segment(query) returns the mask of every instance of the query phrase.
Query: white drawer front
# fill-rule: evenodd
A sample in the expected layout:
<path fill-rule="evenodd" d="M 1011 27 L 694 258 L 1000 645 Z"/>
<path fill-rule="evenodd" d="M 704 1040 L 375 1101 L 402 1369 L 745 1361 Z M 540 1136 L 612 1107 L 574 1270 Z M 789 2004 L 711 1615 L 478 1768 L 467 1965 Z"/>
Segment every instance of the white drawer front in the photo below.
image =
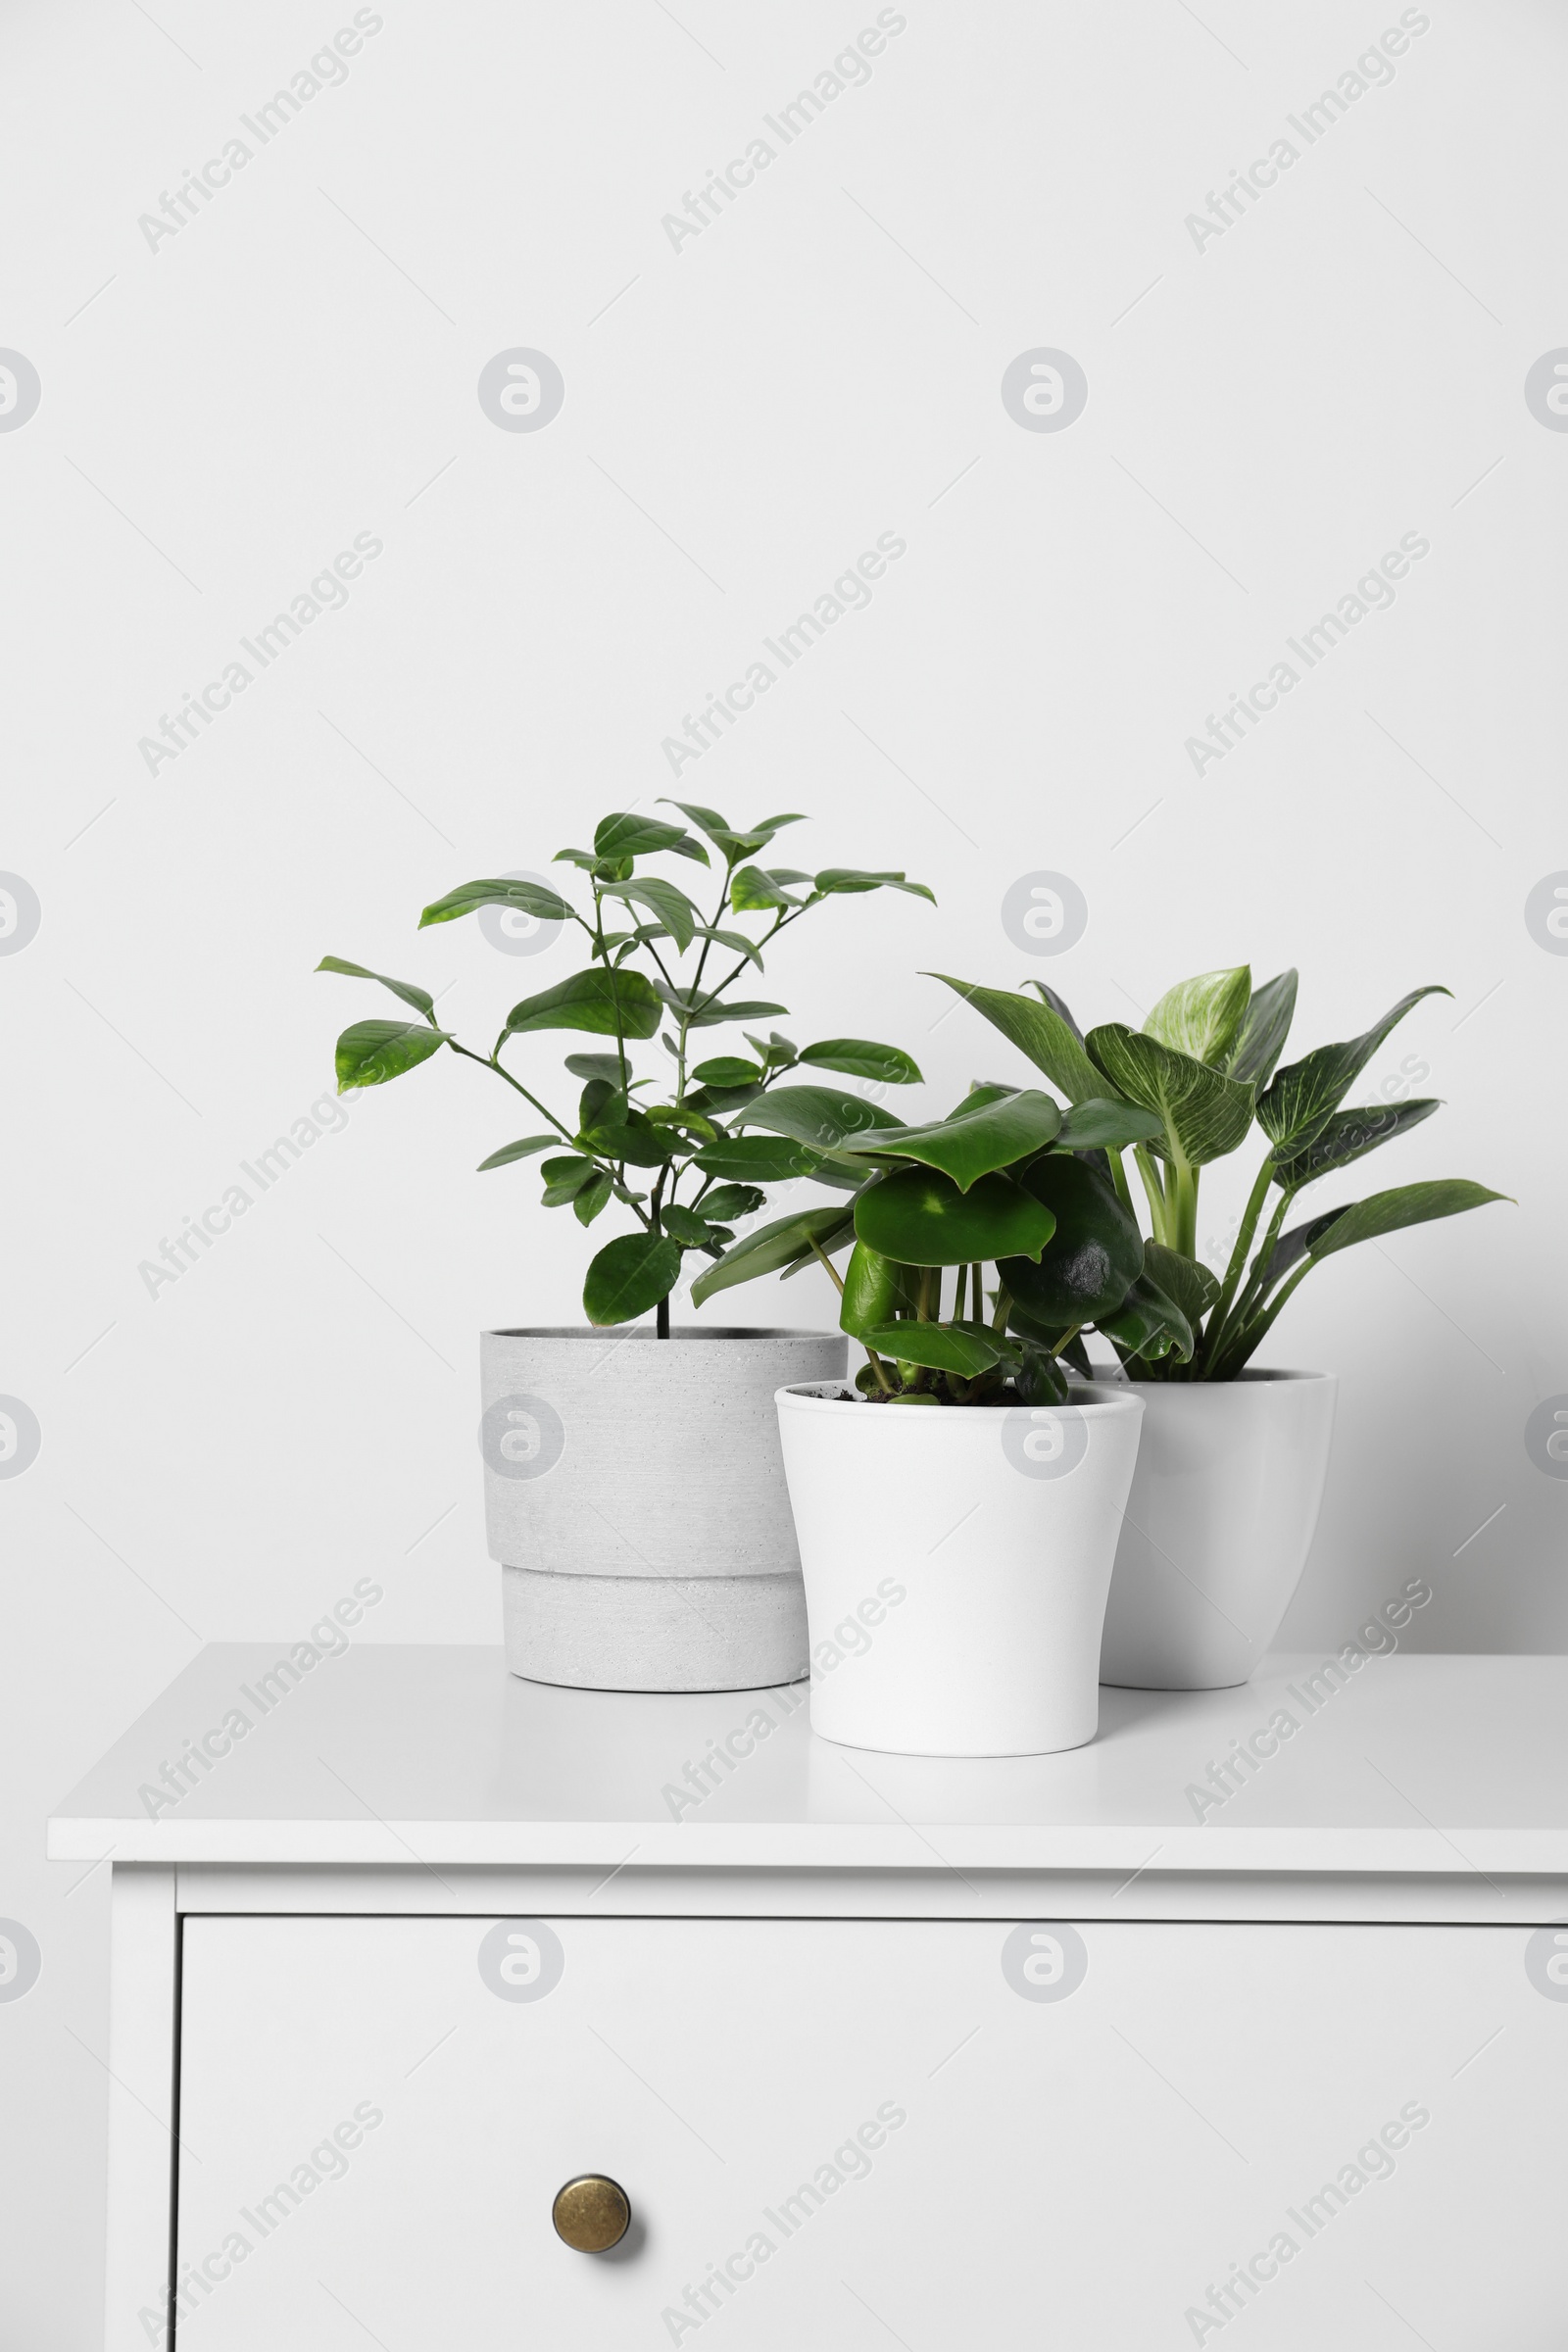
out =
<path fill-rule="evenodd" d="M 1445 2352 L 1549 2352 L 1568 2326 L 1557 2247 L 1568 2191 L 1568 2007 L 1520 1930 L 1090 1923 L 1038 1943 L 1009 1924 L 561 1918 L 541 1936 L 481 1918 L 194 1918 L 184 1927 L 179 2267 L 184 2352 L 527 2344 L 573 2352 L 679 2344 L 760 2352 L 903 2343 L 914 2352 L 1007 2339 L 1125 2352 L 1195 2343 L 1355 2352 L 1425 2338 Z M 614 2254 L 584 2256 L 559 2242 L 549 2213 L 558 2186 L 581 2171 L 607 2172 L 628 2190 L 635 2224 Z"/>

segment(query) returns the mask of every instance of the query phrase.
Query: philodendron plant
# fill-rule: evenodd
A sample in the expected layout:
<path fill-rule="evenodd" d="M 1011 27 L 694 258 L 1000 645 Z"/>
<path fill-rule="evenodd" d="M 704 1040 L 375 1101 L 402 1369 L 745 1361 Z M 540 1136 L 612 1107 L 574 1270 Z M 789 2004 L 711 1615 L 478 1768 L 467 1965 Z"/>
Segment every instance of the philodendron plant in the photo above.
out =
<path fill-rule="evenodd" d="M 610 813 L 597 826 L 592 850 L 566 849 L 556 855 L 582 874 L 590 896 L 587 913 L 548 886 L 505 877 L 465 883 L 422 910 L 420 929 L 494 906 L 579 928 L 587 945 L 585 967 L 513 1006 L 489 1052 L 473 1051 L 438 1023 L 429 992 L 329 955 L 318 969 L 380 981 L 419 1018 L 363 1020 L 342 1033 L 335 1050 L 338 1092 L 385 1083 L 447 1050 L 493 1072 L 546 1122 L 546 1129 L 504 1145 L 478 1164 L 491 1171 L 543 1152 L 544 1206 L 568 1206 L 586 1227 L 614 1201 L 635 1225 L 598 1250 L 588 1267 L 582 1301 L 590 1323 L 609 1327 L 656 1311 L 659 1337 L 669 1336 L 668 1302 L 688 1251 L 718 1259 L 734 1238 L 734 1225 L 764 1205 L 767 1187 L 808 1176 L 843 1190 L 859 1181 L 788 1135 L 742 1135 L 738 1119 L 800 1063 L 888 1085 L 919 1082 L 917 1065 L 897 1047 L 835 1037 L 799 1049 L 775 1029 L 765 1039 L 743 1029 L 749 1055 L 732 1050 L 699 1060 L 695 1033 L 786 1013 L 783 1004 L 729 994 L 783 931 L 825 901 L 892 888 L 935 902 L 929 889 L 898 872 L 830 867 L 811 873 L 756 862 L 779 831 L 801 818 L 783 813 L 745 829 L 698 804 L 672 803 L 696 829 L 634 813 Z M 570 1030 L 608 1040 L 612 1050 L 564 1055 L 564 1068 L 582 1087 L 573 1115 L 560 1116 L 500 1058 L 515 1038 Z M 707 910 L 647 861 L 671 857 L 708 867 L 720 860 L 723 879 Z M 670 1063 L 666 1088 L 633 1069 L 632 1049 L 659 1037 Z M 867 1119 L 877 1115 L 861 1098 L 851 1097 Z"/>
<path fill-rule="evenodd" d="M 1090 1324 L 1118 1336 L 1129 1349 L 1153 1347 L 1165 1333 L 1191 1338 L 1179 1308 L 1153 1279 L 1137 1222 L 1103 1171 L 1104 1154 L 1156 1137 L 1159 1118 L 1134 1103 L 1084 1095 L 1067 1113 L 1045 1092 L 985 1083 L 936 1123 L 910 1127 L 879 1115 L 860 1099 L 816 1086 L 783 1087 L 748 1105 L 741 1118 L 808 1146 L 855 1186 L 852 1200 L 781 1219 L 739 1242 L 693 1286 L 697 1301 L 763 1273 L 821 1262 L 841 1292 L 840 1326 L 862 1343 L 868 1359 L 856 1384 L 873 1401 L 972 1405 L 1061 1402 L 1069 1393 L 1065 1365 L 1090 1374 L 1081 1335 Z M 851 1253 L 843 1276 L 830 1261 L 846 1246 Z"/>
<path fill-rule="evenodd" d="M 1099 1320 L 1132 1378 L 1223 1381 L 1240 1375 L 1307 1273 L 1324 1259 L 1357 1243 L 1506 1198 L 1467 1179 L 1429 1180 L 1394 1188 L 1284 1226 L 1302 1190 L 1420 1123 L 1441 1105 L 1431 1098 L 1342 1108 L 1349 1090 L 1397 1022 L 1424 997 L 1449 991 L 1433 985 L 1414 990 L 1357 1038 L 1317 1048 L 1294 1063 L 1277 1068 L 1294 1014 L 1298 975 L 1292 968 L 1254 990 L 1244 965 L 1184 980 L 1159 1000 L 1139 1031 L 1114 1021 L 1082 1033 L 1063 1000 L 1040 981 L 1029 982 L 1041 1001 L 947 979 L 1078 1106 L 1145 1111 L 1153 1125 L 1130 1148 L 1151 1222 L 1145 1275 L 1179 1311 L 1144 1339 L 1113 1318 Z M 1267 1144 L 1223 1275 L 1206 1267 L 1197 1255 L 1197 1215 L 1200 1170 L 1243 1145 L 1255 1122 Z M 1133 1200 L 1120 1139 L 1107 1134 L 1093 1161 L 1129 1218 Z M 1276 1196 L 1260 1242 L 1253 1247 L 1271 1194 Z"/>

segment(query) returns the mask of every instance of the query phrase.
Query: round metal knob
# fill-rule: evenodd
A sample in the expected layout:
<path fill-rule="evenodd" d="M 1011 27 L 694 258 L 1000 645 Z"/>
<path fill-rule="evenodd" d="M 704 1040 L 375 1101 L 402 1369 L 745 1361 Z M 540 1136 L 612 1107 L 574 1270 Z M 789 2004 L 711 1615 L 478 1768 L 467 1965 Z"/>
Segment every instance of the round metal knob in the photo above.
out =
<path fill-rule="evenodd" d="M 572 2249 L 589 2252 L 605 2252 L 619 2242 L 629 2227 L 632 2212 L 625 2192 L 612 2178 L 591 2174 L 572 2178 L 558 2191 L 552 2209 L 552 2220 L 558 2235 Z"/>

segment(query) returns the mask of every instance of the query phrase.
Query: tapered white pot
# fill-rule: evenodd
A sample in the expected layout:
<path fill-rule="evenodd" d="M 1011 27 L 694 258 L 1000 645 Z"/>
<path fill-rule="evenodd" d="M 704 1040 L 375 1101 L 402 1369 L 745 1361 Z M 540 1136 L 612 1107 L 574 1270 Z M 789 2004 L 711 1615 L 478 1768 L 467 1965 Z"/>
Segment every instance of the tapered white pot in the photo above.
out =
<path fill-rule="evenodd" d="M 800 1679 L 808 1672 L 805 1600 L 778 1440 L 773 1395 L 783 1381 L 843 1379 L 848 1342 L 838 1333 L 685 1329 L 661 1342 L 648 1327 L 493 1331 L 481 1334 L 481 1433 L 489 1551 L 502 1564 L 506 1651 L 512 1672 L 541 1682 L 611 1690 L 673 1691 L 766 1687 Z"/>
<path fill-rule="evenodd" d="M 1143 1439 L 1117 1554 L 1105 1623 L 1100 1677 L 1106 1684 L 1154 1689 L 1217 1689 L 1247 1682 L 1273 1641 L 1299 1581 L 1316 1527 L 1328 1466 L 1338 1383 L 1332 1374 L 1259 1370 L 1230 1382 L 1139 1382 L 1127 1386 L 1146 1405 Z"/>
<path fill-rule="evenodd" d="M 1123 1388 L 1082 1386 L 1064 1407 L 968 1408 L 833 1401 L 816 1388 L 793 1385 L 777 1397 L 783 1455 L 800 1546 L 809 1622 L 812 1728 L 824 1738 L 861 1748 L 954 1756 L 1035 1754 L 1082 1745 L 1097 1733 L 1100 1640 L 1120 1519 L 1132 1479 L 1144 1404 Z"/>

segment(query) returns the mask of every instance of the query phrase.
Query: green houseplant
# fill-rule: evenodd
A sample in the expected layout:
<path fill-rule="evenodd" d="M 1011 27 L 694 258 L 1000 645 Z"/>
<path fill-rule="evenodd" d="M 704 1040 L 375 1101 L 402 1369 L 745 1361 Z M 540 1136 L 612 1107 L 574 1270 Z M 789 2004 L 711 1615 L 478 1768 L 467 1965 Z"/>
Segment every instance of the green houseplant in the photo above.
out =
<path fill-rule="evenodd" d="M 579 969 L 511 1007 L 489 1049 L 470 1047 L 439 1023 L 429 991 L 328 956 L 320 968 L 385 985 L 413 1017 L 360 1020 L 337 1040 L 339 1090 L 384 1085 L 446 1053 L 483 1068 L 533 1113 L 533 1131 L 503 1144 L 480 1164 L 493 1172 L 542 1157 L 543 1202 L 591 1227 L 604 1215 L 624 1228 L 592 1254 L 582 1292 L 589 1329 L 510 1328 L 481 1334 L 481 1442 L 490 1552 L 500 1562 L 509 1661 L 515 1672 L 543 1681 L 627 1690 L 732 1689 L 791 1681 L 806 1671 L 806 1616 L 771 1399 L 786 1381 L 843 1375 L 845 1342 L 832 1333 L 671 1328 L 670 1303 L 686 1263 L 716 1260 L 775 1187 L 814 1177 L 832 1193 L 858 1181 L 796 1141 L 743 1130 L 738 1119 L 799 1065 L 835 1071 L 886 1086 L 918 1081 L 917 1065 L 896 1047 L 835 1037 L 799 1049 L 777 1030 L 755 1032 L 786 1008 L 754 993 L 775 942 L 809 911 L 887 889 L 932 898 L 902 872 L 827 867 L 809 873 L 762 861 L 793 813 L 737 828 L 715 809 L 680 803 L 681 823 L 621 811 L 603 818 L 589 848 L 558 853 L 577 878 L 577 895 L 505 877 L 467 882 L 423 909 L 421 929 L 500 906 L 561 925 L 584 950 Z M 528 1059 L 544 1032 L 577 1032 L 595 1047 L 564 1057 L 576 1102 L 562 1104 Z M 714 1048 L 710 1032 L 738 1026 L 748 1051 Z M 706 868 L 701 901 L 672 877 Z M 867 1124 L 882 1114 L 856 1096 Z"/>

